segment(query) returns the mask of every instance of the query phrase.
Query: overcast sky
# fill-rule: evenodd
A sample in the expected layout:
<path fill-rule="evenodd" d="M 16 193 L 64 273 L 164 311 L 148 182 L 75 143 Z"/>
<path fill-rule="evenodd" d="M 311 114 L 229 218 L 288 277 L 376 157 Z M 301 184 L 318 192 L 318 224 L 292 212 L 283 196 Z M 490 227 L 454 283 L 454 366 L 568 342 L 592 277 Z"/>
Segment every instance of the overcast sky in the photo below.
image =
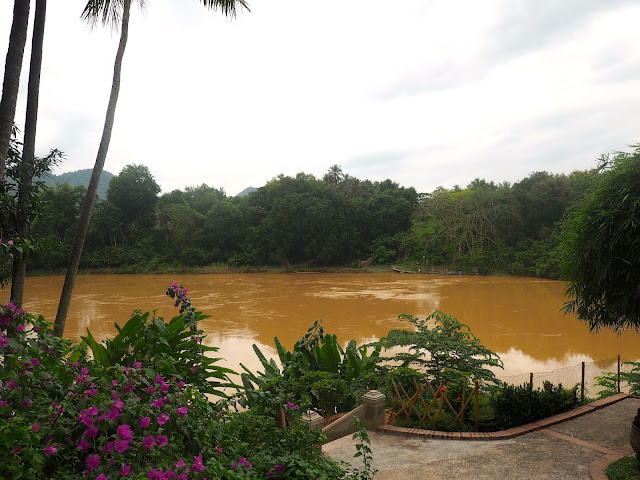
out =
<path fill-rule="evenodd" d="M 425 193 L 437 187 L 465 186 L 475 178 L 513 182 L 541 170 L 558 173 L 594 167 L 600 154 L 623 149 L 640 141 L 640 2 L 617 0 L 494 0 L 474 1 L 290 0 L 250 1 L 251 12 L 241 12 L 234 21 L 206 9 L 196 0 L 148 0 L 145 12 L 133 8 L 114 131 L 105 169 L 116 174 L 128 163 L 146 164 L 164 192 L 205 183 L 234 195 L 248 186 L 258 187 L 279 174 L 309 173 L 321 177 L 333 163 L 359 179 L 391 180 Z M 36 153 L 42 155 L 55 147 L 65 152 L 67 158 L 55 173 L 93 167 L 102 129 L 119 34 L 101 26 L 92 29 L 79 19 L 85 0 L 49 0 Z M 0 51 L 3 70 L 12 16 L 13 0 L 0 1 Z M 23 67 L 17 122 L 23 129 L 30 38 Z"/>

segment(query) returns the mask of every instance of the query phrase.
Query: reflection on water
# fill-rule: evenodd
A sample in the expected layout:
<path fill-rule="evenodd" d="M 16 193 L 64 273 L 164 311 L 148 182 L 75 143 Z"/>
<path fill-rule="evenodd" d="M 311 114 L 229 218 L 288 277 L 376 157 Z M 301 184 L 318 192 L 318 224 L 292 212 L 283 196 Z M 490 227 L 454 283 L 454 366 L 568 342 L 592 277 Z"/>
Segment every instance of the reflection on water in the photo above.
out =
<path fill-rule="evenodd" d="M 471 330 L 487 347 L 500 354 L 505 364 L 504 376 L 534 371 L 548 371 L 570 365 L 610 358 L 621 353 L 623 359 L 636 359 L 637 334 L 628 332 L 619 337 L 607 330 L 593 335 L 584 324 L 559 312 L 565 301 L 562 282 L 527 278 L 502 277 L 413 275 L 389 274 L 313 274 L 127 275 L 88 275 L 78 277 L 64 336 L 78 339 L 89 328 L 98 339 L 114 334 L 113 322 L 124 324 L 134 309 L 145 311 L 157 310 L 157 315 L 169 318 L 178 313 L 164 293 L 171 282 L 176 281 L 187 287 L 194 306 L 211 316 L 200 324 L 208 335 L 207 344 L 220 346 L 220 355 L 235 369 L 241 361 L 251 369 L 259 366 L 251 347 L 255 342 L 267 356 L 275 356 L 272 337 L 277 336 L 289 349 L 316 319 L 322 319 L 326 332 L 336 333 L 343 344 L 353 337 L 359 344 L 383 336 L 395 328 L 410 328 L 396 318 L 403 313 L 425 318 L 436 309 L 451 314 L 470 326 Z M 61 276 L 27 278 L 25 292 L 25 309 L 53 321 L 63 281 Z M 6 303 L 10 291 L 5 288 L 0 294 L 0 301 Z"/>

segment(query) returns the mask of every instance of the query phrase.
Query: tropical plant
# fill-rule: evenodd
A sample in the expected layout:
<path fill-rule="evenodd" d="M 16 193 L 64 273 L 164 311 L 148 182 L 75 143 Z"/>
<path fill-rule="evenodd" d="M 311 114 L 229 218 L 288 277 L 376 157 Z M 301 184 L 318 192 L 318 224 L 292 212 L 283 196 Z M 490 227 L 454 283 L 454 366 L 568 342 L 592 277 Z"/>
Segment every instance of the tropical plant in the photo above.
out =
<path fill-rule="evenodd" d="M 437 311 L 423 320 L 409 315 L 399 315 L 400 320 L 411 322 L 415 327 L 416 331 L 400 330 L 393 330 L 379 342 L 386 349 L 397 346 L 408 347 L 408 352 L 400 352 L 387 359 L 397 362 L 406 367 L 412 365 L 425 372 L 428 378 L 440 383 L 464 379 L 477 380 L 482 383 L 494 384 L 498 382 L 495 375 L 488 367 L 503 367 L 499 356 L 481 344 L 467 326 L 448 314 Z M 428 327 L 430 323 L 434 324 L 432 328 Z"/>
<path fill-rule="evenodd" d="M 628 371 L 620 371 L 620 383 L 626 385 L 631 395 L 640 395 L 640 362 L 627 361 L 622 363 L 623 367 L 627 365 L 632 368 Z M 618 374 L 614 372 L 605 372 L 600 376 L 596 376 L 596 385 L 604 388 L 597 393 L 598 398 L 605 398 L 618 393 Z"/>
<path fill-rule="evenodd" d="M 37 319 L 11 304 L 0 308 L 0 477 L 15 479 L 78 479 L 90 476 L 99 480 L 118 477 L 142 479 L 186 478 L 251 479 L 276 478 L 309 479 L 345 478 L 345 470 L 314 447 L 322 441 L 322 433 L 299 422 L 300 412 L 293 403 L 287 412 L 291 419 L 290 429 L 277 429 L 274 419 L 253 411 L 233 413 L 210 401 L 201 389 L 197 379 L 191 385 L 177 376 L 164 376 L 157 367 L 165 361 L 176 358 L 176 352 L 153 350 L 154 357 L 134 359 L 129 366 L 130 356 L 125 353 L 122 364 L 89 358 L 83 348 L 51 334 L 50 327 L 41 316 Z M 193 310 L 184 289 L 179 291 L 182 315 L 190 316 Z M 194 363 L 205 364 L 205 351 L 194 352 Z M 130 352 L 134 351 L 137 337 L 129 336 L 122 342 L 131 341 Z M 110 340 L 116 359 L 115 341 Z M 141 345 L 138 351 L 142 355 L 146 349 Z"/>
<path fill-rule="evenodd" d="M 27 226 L 41 217 L 46 212 L 47 204 L 44 182 L 38 181 L 32 184 L 30 176 L 47 174 L 62 158 L 62 153 L 54 149 L 45 158 L 35 158 L 28 162 L 23 161 L 24 157 L 20 151 L 21 144 L 14 138 L 18 130 L 14 130 L 10 151 L 7 160 L 6 176 L 7 180 L 4 192 L 0 197 L 0 285 L 4 286 L 11 280 L 11 262 L 15 271 L 16 264 L 14 260 L 21 259 L 36 249 L 34 240 L 21 232 L 29 232 L 24 229 L 25 221 Z M 12 285 L 12 291 L 21 290 L 19 277 Z M 27 190 L 23 189 L 21 183 L 23 179 L 31 183 Z M 25 175 L 25 171 L 32 172 Z"/>
<path fill-rule="evenodd" d="M 640 144 L 635 146 L 632 153 L 618 153 L 613 156 L 603 154 L 599 163 L 599 172 L 593 188 L 579 207 L 564 223 L 561 265 L 563 278 L 568 281 L 566 291 L 571 300 L 565 304 L 564 312 L 575 314 L 589 325 L 591 330 L 597 330 L 603 327 L 618 330 L 629 328 L 637 331 L 640 327 Z"/>
<path fill-rule="evenodd" d="M 86 346 L 91 349 L 95 366 L 106 369 L 119 365 L 130 367 L 139 359 L 144 358 L 153 363 L 157 372 L 167 377 L 175 377 L 198 388 L 202 393 L 212 394 L 222 397 L 228 396 L 223 389 L 229 387 L 238 387 L 229 380 L 228 375 L 237 373 L 232 370 L 218 365 L 221 359 L 208 356 L 205 352 L 218 352 L 218 347 L 208 346 L 203 343 L 206 337 L 196 324 L 209 316 L 193 310 L 186 290 L 174 282 L 167 292 L 170 297 L 175 299 L 175 306 L 181 306 L 181 314 L 174 317 L 166 324 L 162 317 L 150 316 L 149 312 L 136 311 L 129 321 L 122 328 L 115 322 L 115 327 L 118 333 L 114 338 L 105 340 L 104 345 L 96 341 L 88 328 L 86 337 L 81 337 Z"/>
<path fill-rule="evenodd" d="M 63 335 L 67 315 L 83 248 L 87 233 L 92 210 L 108 150 L 115 117 L 115 111 L 119 93 L 122 64 L 128 37 L 130 10 L 132 0 L 88 0 L 81 17 L 85 20 L 94 23 L 100 20 L 105 24 L 116 25 L 120 20 L 121 32 L 114 67 L 113 80 L 101 139 L 93 171 L 83 205 L 74 239 L 72 250 L 55 321 L 54 334 L 58 336 Z M 205 7 L 216 10 L 221 10 L 226 16 L 234 16 L 238 7 L 249 8 L 245 0 L 202 0 Z M 145 5 L 145 0 L 139 0 L 141 7 Z"/>
<path fill-rule="evenodd" d="M 349 411 L 355 407 L 364 393 L 380 382 L 376 376 L 381 346 L 375 346 L 370 355 L 366 346 L 357 347 L 356 342 L 351 340 L 344 351 L 340 345 L 335 334 L 325 334 L 321 320 L 317 320 L 294 346 L 292 351 L 286 350 L 275 336 L 274 341 L 279 357 L 281 369 L 273 358 L 268 360 L 255 344 L 253 348 L 265 371 L 253 373 L 241 363 L 244 372 L 241 376 L 244 388 L 239 397 L 240 404 L 262 409 L 273 416 L 282 416 L 282 406 L 291 401 L 310 407 L 326 416 L 339 412 Z"/>
<path fill-rule="evenodd" d="M 349 478 L 360 480 L 373 480 L 378 471 L 372 467 L 373 455 L 371 448 L 371 442 L 367 431 L 361 419 L 354 417 L 354 426 L 356 430 L 351 439 L 356 440 L 356 453 L 354 454 L 354 458 L 361 458 L 363 465 L 363 469 L 360 471 L 354 472 Z"/>

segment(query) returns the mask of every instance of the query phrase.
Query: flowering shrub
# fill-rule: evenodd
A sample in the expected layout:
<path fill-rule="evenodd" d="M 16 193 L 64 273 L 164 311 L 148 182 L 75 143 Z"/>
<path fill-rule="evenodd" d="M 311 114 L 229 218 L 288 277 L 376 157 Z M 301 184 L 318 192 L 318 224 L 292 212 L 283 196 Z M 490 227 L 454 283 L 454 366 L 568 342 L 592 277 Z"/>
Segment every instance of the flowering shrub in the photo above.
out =
<path fill-rule="evenodd" d="M 341 478 L 344 472 L 336 463 L 324 457 L 314 445 L 321 441 L 321 434 L 298 423 L 289 429 L 277 429 L 274 419 L 251 412 L 233 413 L 210 401 L 204 393 L 211 386 L 207 374 L 225 375 L 203 354 L 210 349 L 201 344 L 202 334 L 197 327 L 199 316 L 191 306 L 186 289 L 173 284 L 168 293 L 181 308 L 181 314 L 166 325 L 161 318 L 148 322 L 148 314 L 136 314 L 113 339 L 99 345 L 88 332 L 86 344 L 77 345 L 53 336 L 45 319 L 30 315 L 10 304 L 0 310 L 0 478 L 23 479 L 146 479 Z M 92 350 L 94 359 L 86 357 L 87 346 Z M 298 411 L 292 403 L 291 415 Z M 186 369 L 187 359 L 193 363 Z"/>

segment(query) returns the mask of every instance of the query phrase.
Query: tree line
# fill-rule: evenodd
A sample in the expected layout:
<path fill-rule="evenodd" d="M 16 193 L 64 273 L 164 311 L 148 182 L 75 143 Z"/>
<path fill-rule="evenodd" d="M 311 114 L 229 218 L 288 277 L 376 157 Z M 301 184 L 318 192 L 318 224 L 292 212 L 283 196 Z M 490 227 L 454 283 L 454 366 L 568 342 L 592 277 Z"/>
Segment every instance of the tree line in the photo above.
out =
<path fill-rule="evenodd" d="M 581 202 L 597 175 L 596 171 L 574 172 L 568 175 L 537 172 L 514 184 L 475 179 L 467 187 L 439 188 L 429 194 L 420 194 L 413 188 L 402 187 L 391 180 L 376 182 L 352 177 L 335 164 L 321 179 L 302 172 L 293 177 L 280 175 L 247 196 L 229 198 L 224 191 L 204 184 L 159 195 L 160 188 L 147 166 L 128 165 L 110 181 L 106 197 L 95 204 L 80 267 L 87 269 L 119 269 L 123 271 L 159 271 L 172 266 L 200 267 L 216 264 L 235 266 L 285 266 L 291 268 L 401 264 L 412 270 L 477 273 L 501 273 L 552 278 L 559 278 L 560 220 Z M 43 202 L 49 210 L 32 225 L 40 247 L 29 262 L 30 268 L 54 272 L 66 266 L 85 191 L 84 187 L 61 184 L 43 192 Z"/>

